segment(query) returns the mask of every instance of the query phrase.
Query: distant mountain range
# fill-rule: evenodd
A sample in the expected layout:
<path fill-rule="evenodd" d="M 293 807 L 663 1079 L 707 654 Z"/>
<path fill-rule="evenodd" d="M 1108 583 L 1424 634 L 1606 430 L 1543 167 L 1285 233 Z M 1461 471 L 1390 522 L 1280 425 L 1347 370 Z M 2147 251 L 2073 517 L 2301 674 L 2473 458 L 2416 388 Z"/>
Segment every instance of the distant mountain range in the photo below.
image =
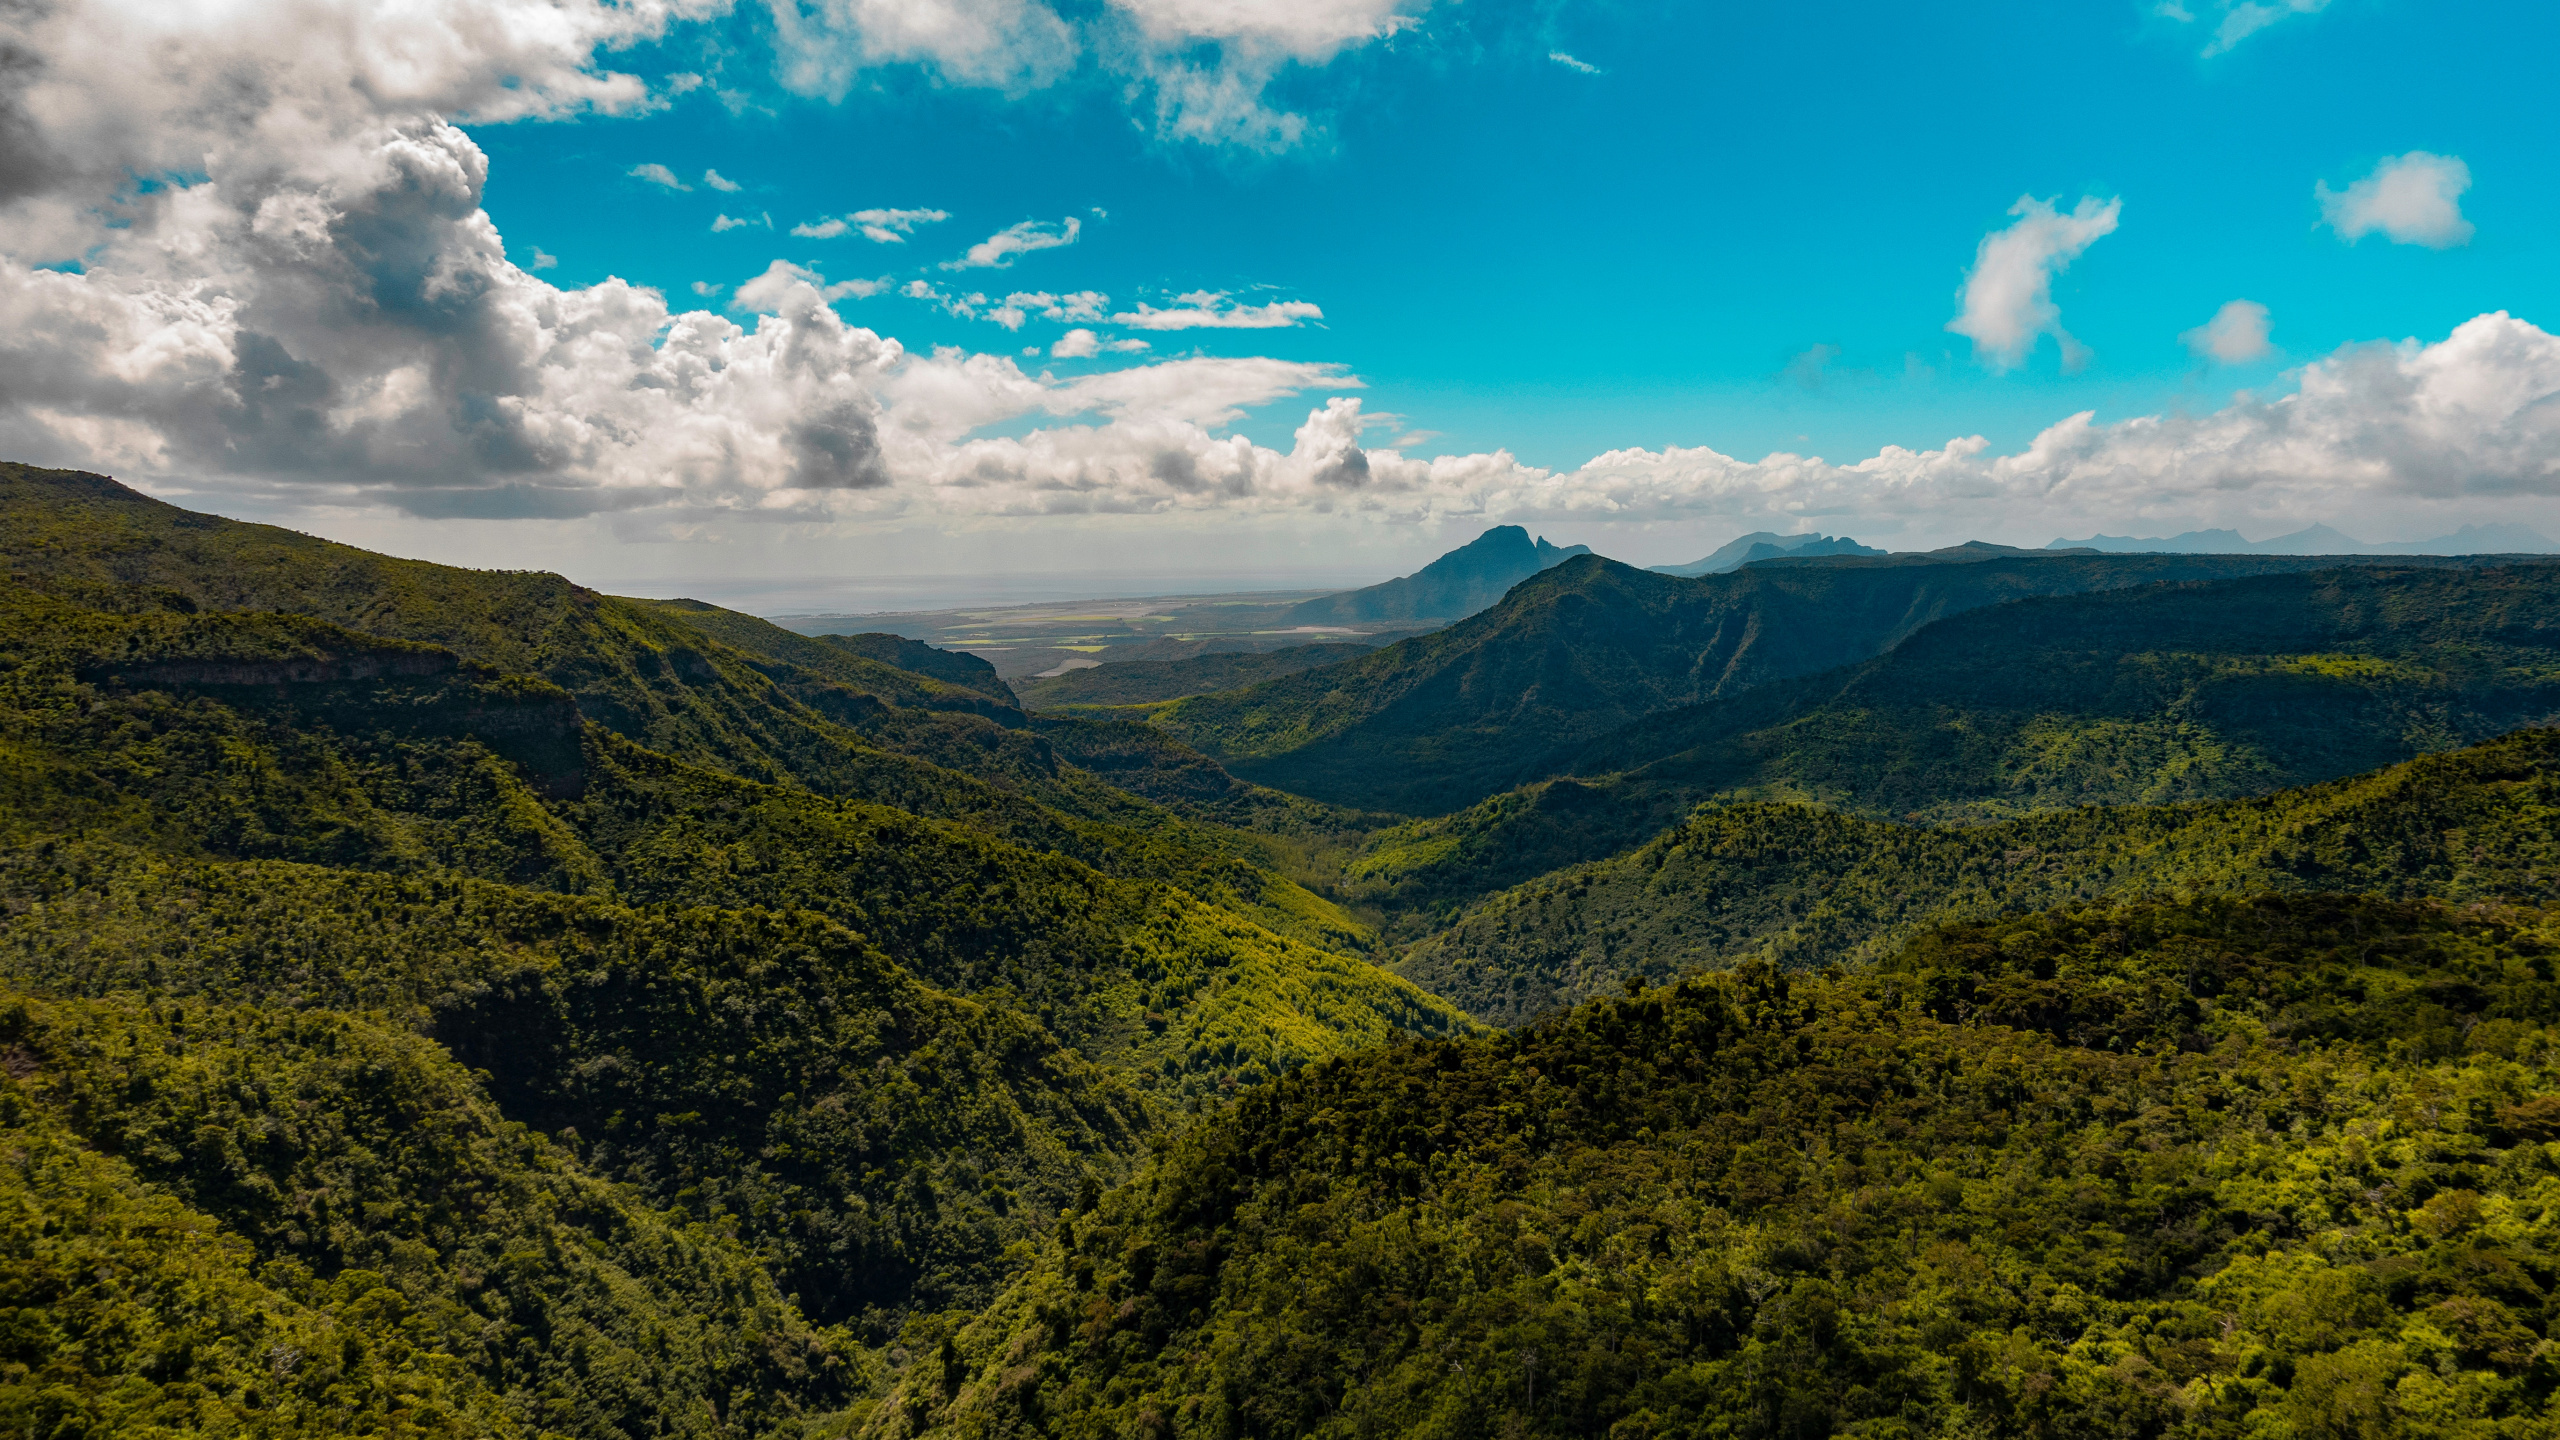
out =
<path fill-rule="evenodd" d="M 1534 540 L 1522 526 L 1493 527 L 1472 542 L 1446 554 L 1414 574 L 1356 590 L 1306 601 L 1288 612 L 1292 622 L 1305 625 L 1341 625 L 1421 619 L 1456 620 L 1491 607 L 1518 582 L 1579 555 L 1591 553 L 1587 545 L 1557 547 L 1541 537 Z"/>
<path fill-rule="evenodd" d="M 1699 560 L 1681 565 L 1648 567 L 1652 572 L 1684 578 L 1726 573 L 1756 561 L 1785 557 L 1805 558 L 1836 555 L 1885 555 L 1887 551 L 1862 545 L 1847 536 L 1833 537 L 1817 534 L 1783 535 L 1762 531 L 1741 536 Z"/>
<path fill-rule="evenodd" d="M 2055 539 L 2046 549 L 2083 549 L 2114 553 L 2344 555 L 2560 554 L 2560 545 L 2528 527 L 2511 524 L 2469 525 L 2452 534 L 2425 541 L 2369 543 L 2358 540 L 2322 523 L 2298 531 L 2253 543 L 2231 528 L 2193 531 L 2167 538 L 2142 538 L 2095 535 L 2082 540 Z"/>
<path fill-rule="evenodd" d="M 1760 684 L 1867 660 L 1932 621 L 1966 610 L 2035 596 L 2333 566 L 2335 562 L 2287 556 L 2146 557 L 2019 552 L 1977 543 L 1930 554 L 1757 566 L 1728 575 L 1686 579 L 1653 574 L 1593 555 L 1536 575 L 1483 614 L 1343 663 L 1179 701 L 1156 715 L 1152 723 L 1211 756 L 1240 778 L 1337 805 L 1424 815 L 1457 809 L 1534 778 L 1540 764 L 1652 713 L 1729 696 Z"/>

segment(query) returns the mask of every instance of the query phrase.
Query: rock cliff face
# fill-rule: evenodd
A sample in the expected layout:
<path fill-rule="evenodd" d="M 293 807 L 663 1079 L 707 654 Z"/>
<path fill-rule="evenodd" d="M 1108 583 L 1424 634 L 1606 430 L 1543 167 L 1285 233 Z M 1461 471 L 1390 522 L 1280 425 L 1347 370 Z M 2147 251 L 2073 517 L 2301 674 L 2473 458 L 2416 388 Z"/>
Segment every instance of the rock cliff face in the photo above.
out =
<path fill-rule="evenodd" d="M 1415 620 L 1455 621 L 1492 607 L 1517 583 L 1578 555 L 1591 553 L 1586 545 L 1558 547 L 1518 526 L 1501 526 L 1446 554 L 1413 575 L 1361 589 L 1304 602 L 1288 615 L 1296 623 L 1313 625 Z"/>

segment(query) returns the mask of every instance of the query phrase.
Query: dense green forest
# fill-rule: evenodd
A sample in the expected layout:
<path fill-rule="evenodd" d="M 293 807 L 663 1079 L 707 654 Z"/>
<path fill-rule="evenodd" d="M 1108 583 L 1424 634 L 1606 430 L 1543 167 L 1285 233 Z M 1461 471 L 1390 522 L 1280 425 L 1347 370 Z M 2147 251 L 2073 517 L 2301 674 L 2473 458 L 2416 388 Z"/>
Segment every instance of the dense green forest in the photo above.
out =
<path fill-rule="evenodd" d="M 1308 1068 L 1240 1100 L 1227 1124 L 1191 1129 L 1147 1175 L 1061 1227 L 1057 1242 L 1006 1296 L 901 1375 L 867 1434 L 990 1436 L 2542 1435 L 2552 1433 L 2551 1286 L 2559 1271 L 2559 938 L 2549 911 L 2322 898 L 2089 906 L 1931 932 L 1869 970 L 1742 968 L 1592 1003 L 1554 1022 L 1484 1039 L 1393 1046 Z"/>
<path fill-rule="evenodd" d="M 2545 1218 L 2560 1182 L 2560 629 L 2560 566 L 2189 557 L 1850 556 L 1681 581 L 1582 557 L 1535 574 L 1484 616 L 1380 650 L 1201 658 L 1083 685 L 1190 686 L 1134 705 L 1027 708 L 984 661 L 886 634 L 810 637 L 698 601 L 611 598 L 553 576 L 411 563 L 159 504 L 95 475 L 0 470 L 0 1432 L 41 1436 L 873 1437 L 1450 1435 L 2543 1435 L 2559 1379 Z"/>

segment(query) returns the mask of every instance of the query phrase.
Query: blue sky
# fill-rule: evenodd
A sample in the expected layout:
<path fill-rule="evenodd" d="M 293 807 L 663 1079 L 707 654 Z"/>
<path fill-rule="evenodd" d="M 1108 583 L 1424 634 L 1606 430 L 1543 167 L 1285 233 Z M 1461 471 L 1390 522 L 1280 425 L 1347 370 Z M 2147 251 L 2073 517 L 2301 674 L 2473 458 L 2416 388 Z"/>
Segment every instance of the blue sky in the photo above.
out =
<path fill-rule="evenodd" d="M 733 284 L 785 256 L 837 278 L 926 277 L 939 285 L 1108 292 L 1119 305 L 1206 289 L 1320 305 L 1321 328 L 1144 336 L 1209 351 L 1344 362 L 1368 382 L 1368 402 L 1464 451 L 1508 447 L 1530 462 L 1563 467 L 1620 445 L 1706 444 L 1741 456 L 1792 448 L 1846 459 L 1977 431 L 2007 447 L 2069 412 L 2206 407 L 2350 341 L 2438 336 L 2483 310 L 2546 317 L 2560 275 L 2552 122 L 2540 88 L 2560 36 L 2552 6 L 2341 2 L 2280 20 L 2207 58 L 2218 13 L 2183 24 L 2137 4 L 1758 7 L 1476 4 L 1429 11 L 1415 31 L 1284 77 L 1278 94 L 1321 126 L 1321 136 L 1281 156 L 1155 139 L 1103 76 L 1016 96 L 941 83 L 915 65 L 868 73 L 840 102 L 791 96 L 764 69 L 771 28 L 752 15 L 720 27 L 714 57 L 744 93 L 726 103 L 705 89 L 646 119 L 525 124 L 477 132 L 495 160 L 487 204 L 520 258 L 542 246 L 570 284 L 617 274 L 683 296 L 695 281 Z M 2121 198 L 2124 220 L 2055 281 L 2064 321 L 2092 358 L 2069 376 L 2050 337 L 2014 372 L 1989 371 L 1946 326 L 1977 244 L 2020 196 Z M 2479 233 L 2451 250 L 2338 238 L 2315 198 L 2412 149 L 2462 157 L 2476 178 L 2461 207 Z M 709 226 L 718 214 L 770 214 L 777 228 L 869 207 L 942 209 L 952 217 L 898 246 Z M 893 294 L 840 304 L 848 318 L 919 346 L 993 348 L 1007 336 Z M 2269 307 L 2275 351 L 2256 363 L 2202 366 L 2179 337 L 2236 297 Z M 1000 228 L 1073 215 L 1087 222 L 1075 245 L 1020 258 L 1007 272 L 948 275 L 934 267 Z M 678 194 L 626 174 L 661 163 L 695 186 Z M 704 63 L 691 43 L 653 57 L 676 71 Z M 1282 404 L 1265 427 L 1279 444 L 1300 417 Z M 1019 338 L 1050 343 L 1068 326 L 1033 320 Z M 698 183 L 713 168 L 745 188 L 726 195 Z"/>
<path fill-rule="evenodd" d="M 22 109 L 36 162 L 0 182 L 0 303 L 14 315 L 0 433 L 7 454 L 110 471 L 177 499 L 437 558 L 549 565 L 606 582 L 810 604 L 847 577 L 1057 574 L 1060 587 L 1387 574 L 1507 520 L 1645 563 L 1692 558 L 1744 529 L 1842 531 L 1895 546 L 2233 526 L 2260 537 L 2323 521 L 2371 539 L 2419 539 L 2478 522 L 2560 525 L 2560 338 L 2550 334 L 2560 217 L 2544 72 L 2560 38 L 2553 7 L 2388 0 L 1710 7 L 1609 0 L 313 0 L 191 8 L 94 0 L 0 19 L 0 38 L 38 60 Z"/>

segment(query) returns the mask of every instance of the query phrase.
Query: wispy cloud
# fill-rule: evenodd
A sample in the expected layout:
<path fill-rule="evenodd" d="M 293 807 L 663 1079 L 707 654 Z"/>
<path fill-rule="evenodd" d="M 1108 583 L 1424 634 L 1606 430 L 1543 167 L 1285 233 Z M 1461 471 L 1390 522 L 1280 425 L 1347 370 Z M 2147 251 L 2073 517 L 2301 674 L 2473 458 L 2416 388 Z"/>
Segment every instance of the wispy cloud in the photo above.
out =
<path fill-rule="evenodd" d="M 949 213 L 936 209 L 867 209 L 846 217 L 859 227 L 865 237 L 877 243 L 901 243 L 920 226 L 949 220 Z"/>
<path fill-rule="evenodd" d="M 532 259 L 528 269 L 536 271 L 556 268 L 560 262 L 557 257 L 536 246 L 532 250 Z"/>
<path fill-rule="evenodd" d="M 1112 315 L 1112 322 L 1132 328 L 1159 331 L 1194 329 L 1262 329 L 1291 328 L 1324 316 L 1318 305 L 1303 301 L 1276 301 L 1257 306 L 1233 304 L 1226 292 L 1194 291 L 1176 297 L 1176 306 L 1161 309 L 1141 303 L 1136 310 Z"/>
<path fill-rule="evenodd" d="M 1003 268 L 1020 255 L 1075 244 L 1081 230 L 1081 220 L 1068 216 L 1056 228 L 1039 221 L 1025 221 L 1008 228 L 971 247 L 961 259 L 943 262 L 942 269 Z"/>
<path fill-rule="evenodd" d="M 710 227 L 715 233 L 741 228 L 760 226 L 768 229 L 772 228 L 772 221 L 769 213 L 758 217 L 733 217 L 724 213 L 716 216 Z"/>
<path fill-rule="evenodd" d="M 2095 242 L 2117 228 L 2121 202 L 2084 197 L 2070 214 L 2059 213 L 2051 202 L 2022 196 L 2008 212 L 2018 218 L 2015 224 L 1985 236 L 1961 292 L 1961 313 L 1944 328 L 1974 340 L 1977 356 L 1997 371 L 2016 367 L 2041 335 L 2052 334 L 2062 347 L 2065 369 L 2076 369 L 2086 361 L 2087 351 L 2064 330 L 2051 294 L 2052 277 Z"/>
<path fill-rule="evenodd" d="M 790 233 L 805 238 L 833 238 L 858 230 L 864 237 L 877 243 L 901 244 L 920 226 L 947 220 L 949 214 L 939 210 L 871 209 L 840 216 L 832 216 L 794 226 Z"/>
<path fill-rule="evenodd" d="M 2345 191 L 2332 192 L 2323 181 L 2314 188 L 2326 221 L 2350 244 L 2377 230 L 2393 242 L 2443 249 L 2468 243 L 2475 227 L 2461 214 L 2459 200 L 2472 184 L 2468 166 L 2459 158 L 2414 151 L 2382 161 L 2371 174 L 2350 184 Z"/>
<path fill-rule="evenodd" d="M 2242 3 L 2229 4 L 2202 54 L 2208 57 L 2226 53 L 2251 36 L 2288 18 L 2316 13 L 2326 8 L 2329 0 L 2246 0 Z"/>
<path fill-rule="evenodd" d="M 627 176 L 679 192 L 689 192 L 692 187 L 683 182 L 671 169 L 661 163 L 649 162 L 635 166 L 627 172 Z"/>
<path fill-rule="evenodd" d="M 743 188 L 741 184 L 721 176 L 716 169 L 706 169 L 701 181 L 713 190 L 725 193 L 735 193 Z"/>
<path fill-rule="evenodd" d="M 1548 58 L 1553 62 L 1581 74 L 1596 76 L 1607 73 L 1600 67 L 1582 60 L 1568 53 L 1560 51 L 1550 51 Z"/>

